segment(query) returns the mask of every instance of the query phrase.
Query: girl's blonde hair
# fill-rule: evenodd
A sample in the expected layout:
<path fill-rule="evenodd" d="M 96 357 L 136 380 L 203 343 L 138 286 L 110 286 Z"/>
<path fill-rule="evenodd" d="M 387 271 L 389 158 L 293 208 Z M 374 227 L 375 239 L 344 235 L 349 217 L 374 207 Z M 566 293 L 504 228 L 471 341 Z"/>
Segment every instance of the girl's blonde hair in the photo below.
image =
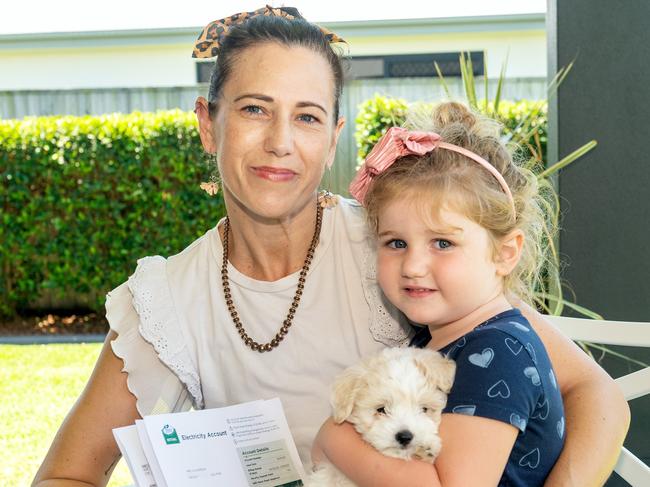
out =
<path fill-rule="evenodd" d="M 550 257 L 547 239 L 553 237 L 549 220 L 544 210 L 548 205 L 540 191 L 536 176 L 513 160 L 513 155 L 500 138 L 501 127 L 498 122 L 473 112 L 465 105 L 455 102 L 447 102 L 436 106 L 433 110 L 416 112 L 407 118 L 406 129 L 436 132 L 441 136 L 442 141 L 460 146 L 477 154 L 492 164 L 501 174 L 511 190 L 515 205 L 515 216 L 508 198 L 494 176 L 480 165 L 459 153 L 443 149 L 436 149 L 422 156 L 409 155 L 402 158 L 374 178 L 364 201 L 371 227 L 377 232 L 379 212 L 389 203 L 398 199 L 410 199 L 425 215 L 438 216 L 439 211 L 448 210 L 461 213 L 487 230 L 496 253 L 498 241 L 518 228 L 525 236 L 521 259 L 515 268 L 504 280 L 504 292 L 511 293 L 532 305 L 534 291 L 544 289 L 543 272 L 555 263 Z"/>

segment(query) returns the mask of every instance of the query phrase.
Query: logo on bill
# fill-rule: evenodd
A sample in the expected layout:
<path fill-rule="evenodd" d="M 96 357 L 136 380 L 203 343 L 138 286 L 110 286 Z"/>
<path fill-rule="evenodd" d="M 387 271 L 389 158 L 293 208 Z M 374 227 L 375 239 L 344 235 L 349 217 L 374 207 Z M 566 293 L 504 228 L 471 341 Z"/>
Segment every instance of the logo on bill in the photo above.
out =
<path fill-rule="evenodd" d="M 163 435 L 164 440 L 167 445 L 180 443 L 178 435 L 174 427 L 168 425 L 164 425 L 161 431 Z"/>

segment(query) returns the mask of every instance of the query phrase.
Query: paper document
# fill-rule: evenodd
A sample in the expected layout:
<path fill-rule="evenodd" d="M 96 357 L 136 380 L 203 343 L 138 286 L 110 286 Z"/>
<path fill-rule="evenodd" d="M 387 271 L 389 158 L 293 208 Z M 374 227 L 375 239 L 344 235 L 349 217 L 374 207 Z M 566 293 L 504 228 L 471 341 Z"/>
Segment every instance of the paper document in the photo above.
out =
<path fill-rule="evenodd" d="M 131 472 L 137 487 L 212 487 L 216 486 L 239 487 L 291 487 L 303 485 L 304 471 L 286 421 L 280 400 L 276 398 L 268 401 L 257 401 L 221 408 L 170 414 L 146 416 L 134 426 L 115 429 L 114 434 Z"/>
<path fill-rule="evenodd" d="M 131 474 L 137 486 L 158 487 L 140 442 L 136 426 L 134 425 L 125 427 L 113 429 L 113 433 L 117 443 L 125 459 Z"/>

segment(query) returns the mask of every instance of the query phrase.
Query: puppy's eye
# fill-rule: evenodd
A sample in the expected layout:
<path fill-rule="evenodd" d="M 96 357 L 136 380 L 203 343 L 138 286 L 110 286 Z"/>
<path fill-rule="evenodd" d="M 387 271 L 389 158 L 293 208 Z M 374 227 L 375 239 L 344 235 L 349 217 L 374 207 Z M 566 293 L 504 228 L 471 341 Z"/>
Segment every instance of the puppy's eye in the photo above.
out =
<path fill-rule="evenodd" d="M 429 408 L 425 406 L 423 407 L 422 408 L 422 412 L 427 413 L 429 410 Z"/>
<path fill-rule="evenodd" d="M 384 408 L 383 406 L 376 409 L 377 414 L 378 413 L 383 415 L 386 414 L 385 406 Z"/>

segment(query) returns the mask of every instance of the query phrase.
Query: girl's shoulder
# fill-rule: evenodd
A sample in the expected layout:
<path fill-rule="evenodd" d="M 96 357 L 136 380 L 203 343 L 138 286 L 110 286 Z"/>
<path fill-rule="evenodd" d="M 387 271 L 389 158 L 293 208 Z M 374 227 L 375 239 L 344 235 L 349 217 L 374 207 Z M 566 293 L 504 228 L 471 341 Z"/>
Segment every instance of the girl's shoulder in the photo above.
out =
<path fill-rule="evenodd" d="M 494 316 L 475 328 L 464 337 L 468 343 L 479 342 L 493 342 L 511 351 L 513 355 L 518 356 L 513 352 L 521 349 L 528 355 L 535 365 L 538 363 L 537 357 L 544 358 L 550 364 L 543 343 L 531 325 L 518 309 L 514 308 Z"/>
<path fill-rule="evenodd" d="M 492 376 L 500 375 L 518 384 L 516 388 L 521 391 L 527 388 L 542 394 L 557 391 L 558 386 L 550 359 L 541 340 L 530 324 L 517 308 L 500 314 L 488 320 L 454 342 L 441 349 L 441 352 L 457 362 L 458 371 L 467 371 L 468 377 L 477 378 L 476 372 L 479 371 L 479 375 L 484 374 L 489 382 Z"/>
<path fill-rule="evenodd" d="M 461 351 L 469 343 L 474 346 L 493 341 L 504 341 L 508 338 L 513 341 L 526 343 L 530 339 L 541 342 L 538 336 L 528 321 L 521 313 L 518 309 L 512 309 L 496 315 L 482 323 L 466 334 L 439 350 L 442 354 L 453 355 Z M 429 331 L 428 327 L 419 327 L 409 345 L 420 348 L 426 347 L 431 339 L 431 335 Z"/>

